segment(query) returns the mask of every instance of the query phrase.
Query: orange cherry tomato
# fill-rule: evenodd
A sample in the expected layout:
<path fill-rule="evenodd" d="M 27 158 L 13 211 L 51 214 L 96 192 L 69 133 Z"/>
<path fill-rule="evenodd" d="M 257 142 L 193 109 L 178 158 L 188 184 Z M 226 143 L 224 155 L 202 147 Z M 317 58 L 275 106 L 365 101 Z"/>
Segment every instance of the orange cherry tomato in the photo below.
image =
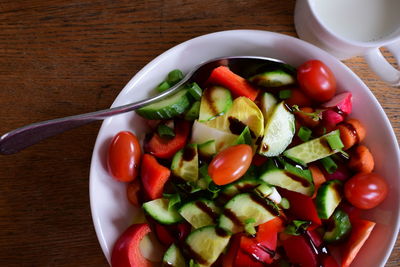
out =
<path fill-rule="evenodd" d="M 208 172 L 215 184 L 220 185 L 224 185 L 232 182 L 238 179 L 243 176 L 250 166 L 252 161 L 252 155 L 253 155 L 251 146 L 243 144 L 231 146 L 218 153 L 211 162 L 208 168 Z"/>
<path fill-rule="evenodd" d="M 137 138 L 133 133 L 127 131 L 123 131 L 115 135 L 111 142 L 108 152 L 108 156 L 107 161 L 108 169 L 111 175 L 117 180 L 123 182 L 128 182 L 132 181 L 137 177 L 139 170 L 141 155 L 142 154 L 139 142 Z"/>

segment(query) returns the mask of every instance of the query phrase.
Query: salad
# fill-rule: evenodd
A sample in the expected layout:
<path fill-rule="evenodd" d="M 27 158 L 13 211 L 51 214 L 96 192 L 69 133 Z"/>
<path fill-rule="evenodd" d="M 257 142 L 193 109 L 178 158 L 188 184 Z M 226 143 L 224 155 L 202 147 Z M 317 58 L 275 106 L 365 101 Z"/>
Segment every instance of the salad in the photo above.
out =
<path fill-rule="evenodd" d="M 142 222 L 135 222 L 116 240 L 110 261 L 113 267 L 144 266 L 221 266 L 225 267 L 264 266 L 345 267 L 350 265 L 374 228 L 375 222 L 362 219 L 362 210 L 374 208 L 384 200 L 388 192 L 388 186 L 384 178 L 374 172 L 374 158 L 367 146 L 362 143 L 367 133 L 361 121 L 351 117 L 352 97 L 350 92 L 336 93 L 336 80 L 330 69 L 321 61 L 311 59 L 297 68 L 284 64 L 278 64 L 249 71 L 246 77 L 239 76 L 225 66 L 216 67 L 203 84 L 191 83 L 169 98 L 135 111 L 145 119 L 151 129 L 141 146 L 134 133 L 123 131 L 114 136 L 109 146 L 107 164 L 110 175 L 116 180 L 127 184 L 127 198 L 132 205 L 140 207 L 146 216 Z M 158 240 L 165 248 L 162 262 L 154 263 L 144 257 L 140 250 L 140 242 L 150 232 L 154 233 Z M 156 89 L 161 92 L 175 84 L 184 76 L 180 70 L 173 70 Z"/>

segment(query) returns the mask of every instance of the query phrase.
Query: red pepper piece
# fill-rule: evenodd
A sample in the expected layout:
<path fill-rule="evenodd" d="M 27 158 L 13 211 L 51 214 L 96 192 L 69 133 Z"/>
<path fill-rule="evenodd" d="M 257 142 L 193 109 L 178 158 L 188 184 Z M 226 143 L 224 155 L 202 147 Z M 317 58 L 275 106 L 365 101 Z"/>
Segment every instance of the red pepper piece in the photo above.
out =
<path fill-rule="evenodd" d="M 214 69 L 211 74 L 206 83 L 216 84 L 225 87 L 230 90 L 235 97 L 244 96 L 254 101 L 258 95 L 259 91 L 250 84 L 247 80 L 240 76 L 232 72 L 227 66 L 221 66 Z"/>
<path fill-rule="evenodd" d="M 302 194 L 297 192 L 291 191 L 281 188 L 279 188 L 279 193 L 284 197 L 288 199 L 290 203 L 290 207 L 288 210 L 288 212 L 294 215 L 297 219 L 310 221 L 317 225 L 321 225 L 321 220 L 318 215 L 315 205 L 311 197 Z"/>
<path fill-rule="evenodd" d="M 344 246 L 344 252 L 342 256 L 342 260 L 341 267 L 349 267 L 352 262 L 363 245 L 370 235 L 376 223 L 369 221 L 360 219 L 356 219 L 351 221 L 352 225 L 352 229 L 351 234 L 348 240 Z"/>
<path fill-rule="evenodd" d="M 300 235 L 301 236 L 287 235 L 286 239 L 282 240 L 282 244 L 286 254 L 290 262 L 294 264 L 299 264 L 300 266 L 315 267 L 319 266 L 318 264 L 318 260 L 317 256 L 310 245 L 308 240 L 304 237 Z"/>
<path fill-rule="evenodd" d="M 169 246 L 174 242 L 174 238 L 173 237 L 167 228 L 167 227 L 157 223 L 155 223 L 154 228 L 155 228 L 155 232 L 158 239 L 161 243 L 167 246 Z"/>
<path fill-rule="evenodd" d="M 323 267 L 339 267 L 338 263 L 336 261 L 332 256 L 328 255 L 323 258 L 322 263 Z"/>
<path fill-rule="evenodd" d="M 151 267 L 152 263 L 142 256 L 140 251 L 139 244 L 143 237 L 151 231 L 149 225 L 145 223 L 141 224 L 135 224 L 131 226 L 119 237 L 114 246 L 111 257 L 111 265 L 114 267 Z"/>
<path fill-rule="evenodd" d="M 234 263 L 233 267 L 263 267 L 264 265 L 264 264 L 260 262 L 255 260 L 254 257 L 243 251 L 242 249 L 238 249 Z"/>
<path fill-rule="evenodd" d="M 145 151 L 153 155 L 158 158 L 168 159 L 172 157 L 175 153 L 184 147 L 187 141 L 190 131 L 190 123 L 186 121 L 176 120 L 175 123 L 175 136 L 171 139 L 164 138 L 160 137 L 156 132 L 145 146 Z"/>
<path fill-rule="evenodd" d="M 149 154 L 145 154 L 142 159 L 141 172 L 141 177 L 143 186 L 148 196 L 151 200 L 161 198 L 164 186 L 170 175 L 170 170 L 157 162 L 156 158 Z"/>
<path fill-rule="evenodd" d="M 239 234 L 231 236 L 231 240 L 227 251 L 223 256 L 222 263 L 222 267 L 233 267 L 236 257 L 238 250 L 240 247 L 240 243 L 241 235 Z"/>

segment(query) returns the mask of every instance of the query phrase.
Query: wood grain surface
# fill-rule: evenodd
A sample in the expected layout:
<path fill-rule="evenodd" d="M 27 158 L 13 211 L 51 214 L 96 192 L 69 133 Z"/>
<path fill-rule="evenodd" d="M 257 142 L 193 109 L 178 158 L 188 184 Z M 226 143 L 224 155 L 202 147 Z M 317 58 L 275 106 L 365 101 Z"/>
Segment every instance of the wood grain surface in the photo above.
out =
<path fill-rule="evenodd" d="M 296 36 L 293 22 L 294 0 L 277 1 L 267 0 L 125 0 L 63 0 L 1 0 L 0 8 L 0 134 L 4 133 L 20 126 L 34 122 L 107 108 L 130 78 L 148 62 L 164 51 L 188 39 L 211 32 L 233 29 L 261 29 Z M 90 212 L 88 180 L 91 154 L 100 123 L 95 123 L 52 138 L 14 155 L 2 156 L 0 162 L 0 266 L 108 266 L 97 241 Z M 362 57 L 344 61 L 369 87 L 383 106 L 395 130 L 398 140 L 400 135 L 400 89 L 389 87 L 372 74 Z M 400 266 L 400 249 L 398 241 L 386 266 Z"/>

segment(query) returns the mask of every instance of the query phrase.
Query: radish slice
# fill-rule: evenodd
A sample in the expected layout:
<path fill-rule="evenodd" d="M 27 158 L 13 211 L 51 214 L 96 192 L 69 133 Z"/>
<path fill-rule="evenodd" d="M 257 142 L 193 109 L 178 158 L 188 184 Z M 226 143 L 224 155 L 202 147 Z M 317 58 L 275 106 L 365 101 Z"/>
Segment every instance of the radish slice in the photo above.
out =
<path fill-rule="evenodd" d="M 325 110 L 322 114 L 322 119 L 326 125 L 334 126 L 343 121 L 344 119 L 344 117 L 340 114 L 332 110 L 328 109 L 329 110 Z"/>
<path fill-rule="evenodd" d="M 323 107 L 330 108 L 335 108 L 335 107 L 342 112 L 347 115 L 351 113 L 352 109 L 352 94 L 349 92 L 345 92 L 334 96 L 331 100 L 323 104 Z"/>

